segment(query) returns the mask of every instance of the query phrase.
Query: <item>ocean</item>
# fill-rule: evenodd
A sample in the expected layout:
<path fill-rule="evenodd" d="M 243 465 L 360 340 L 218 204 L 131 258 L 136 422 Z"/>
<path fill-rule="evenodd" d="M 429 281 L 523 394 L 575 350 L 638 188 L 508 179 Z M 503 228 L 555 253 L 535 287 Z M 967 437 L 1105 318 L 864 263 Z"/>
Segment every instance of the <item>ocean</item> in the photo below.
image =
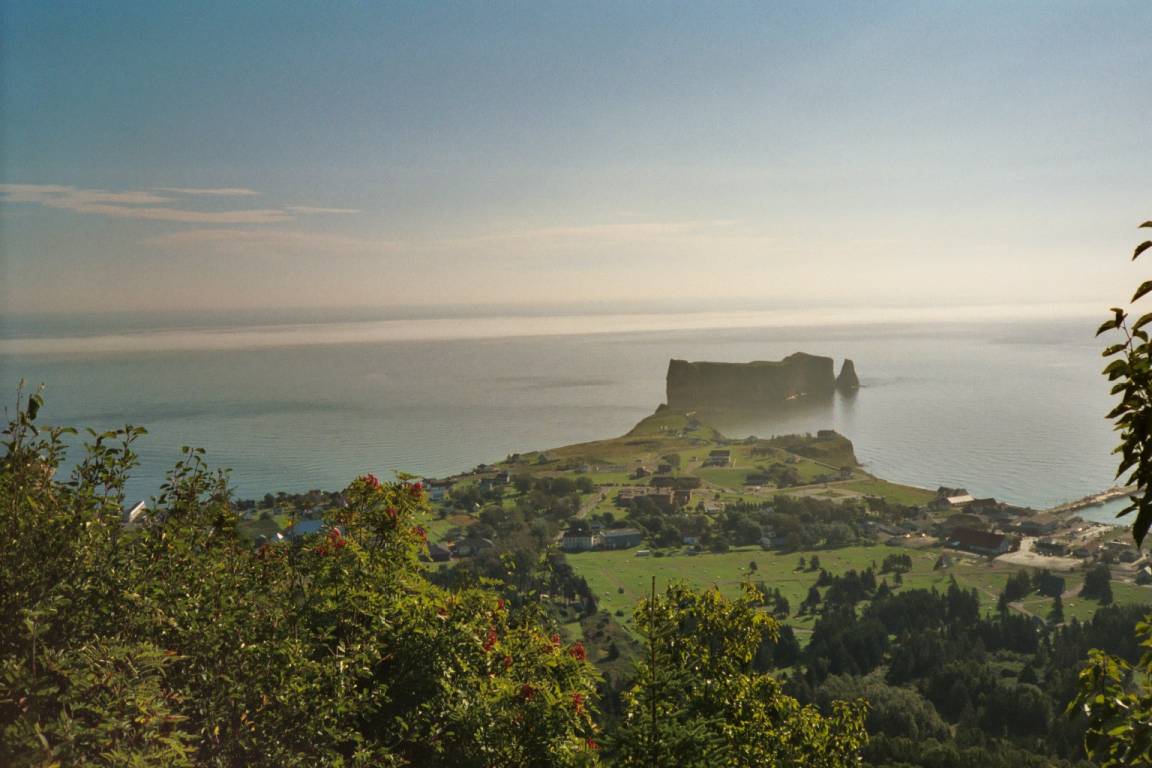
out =
<path fill-rule="evenodd" d="M 18 381 L 45 385 L 44 422 L 105 429 L 132 423 L 148 428 L 129 492 L 134 499 L 153 495 L 184 444 L 203 447 L 212 466 L 228 467 L 238 497 L 256 497 L 267 492 L 341 488 L 363 471 L 442 476 L 525 451 L 622 434 L 662 402 L 668 359 L 735 361 L 776 359 L 797 351 L 854 359 L 863 387 L 854 397 L 723 419 L 718 426 L 731 437 L 835 429 L 851 438 L 866 469 L 886 479 L 932 488 L 945 485 L 1027 506 L 1046 507 L 1102 490 L 1114 483 L 1114 434 L 1104 417 L 1111 406 L 1095 329 L 1106 313 L 1091 307 L 1033 307 L 813 310 L 809 309 L 674 312 L 486 310 L 390 313 L 376 311 L 50 316 L 0 317 L 0 390 L 14 406 Z M 1109 520 L 1118 503 L 1088 515 Z"/>

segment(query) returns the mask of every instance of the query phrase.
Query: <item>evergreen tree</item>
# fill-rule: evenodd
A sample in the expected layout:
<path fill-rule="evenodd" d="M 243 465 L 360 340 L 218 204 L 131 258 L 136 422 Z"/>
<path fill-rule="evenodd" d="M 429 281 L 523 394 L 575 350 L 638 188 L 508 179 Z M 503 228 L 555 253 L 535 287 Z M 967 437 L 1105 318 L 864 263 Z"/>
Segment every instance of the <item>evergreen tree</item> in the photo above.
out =
<path fill-rule="evenodd" d="M 1063 604 L 1061 595 L 1056 595 L 1053 599 L 1052 606 L 1048 616 L 1049 623 L 1054 624 L 1061 624 L 1064 620 L 1064 615 Z"/>
<path fill-rule="evenodd" d="M 1102 605 L 1110 605 L 1113 601 L 1110 570 L 1106 564 L 1100 563 L 1086 573 L 1080 595 L 1085 598 L 1097 600 Z"/>

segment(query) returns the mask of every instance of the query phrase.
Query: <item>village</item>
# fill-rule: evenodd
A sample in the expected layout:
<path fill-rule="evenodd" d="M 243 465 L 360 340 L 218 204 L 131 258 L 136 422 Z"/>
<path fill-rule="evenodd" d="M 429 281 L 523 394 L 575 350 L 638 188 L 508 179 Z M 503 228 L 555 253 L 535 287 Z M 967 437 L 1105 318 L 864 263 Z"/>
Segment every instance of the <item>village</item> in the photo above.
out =
<path fill-rule="evenodd" d="M 1075 511 L 1132 490 L 1118 488 L 1048 510 L 1036 510 L 970 494 L 966 488 L 940 487 L 933 491 L 888 483 L 861 471 L 847 439 L 827 429 L 814 435 L 730 441 L 688 415 L 657 413 L 621 439 L 508 456 L 505 461 L 449 477 L 423 479 L 423 487 L 438 519 L 430 520 L 427 561 L 448 564 L 499 548 L 499 537 L 491 522 L 517 508 L 523 517 L 527 490 L 541 487 L 574 501 L 554 518 L 564 521 L 551 539 L 555 549 L 571 554 L 632 550 L 637 557 L 724 551 L 731 545 L 776 552 L 837 547 L 836 541 L 801 541 L 768 524 L 717 550 L 716 522 L 732 510 L 751 506 L 771 513 L 781 497 L 840 504 L 852 501 L 862 517 L 853 523 L 857 536 L 851 543 L 939 551 L 947 558 L 975 558 L 1010 566 L 1069 572 L 1104 563 L 1113 568 L 1116 578 L 1135 584 L 1152 584 L 1152 567 L 1118 527 L 1084 521 Z M 339 502 L 338 495 L 313 493 L 301 496 L 241 503 L 245 526 L 256 540 L 299 538 L 322 529 L 325 507 Z M 658 536 L 636 519 L 688 521 L 675 537 L 666 530 Z M 867 510 L 886 508 L 896 503 L 900 515 L 882 515 Z M 548 503 L 550 495 L 533 503 Z"/>

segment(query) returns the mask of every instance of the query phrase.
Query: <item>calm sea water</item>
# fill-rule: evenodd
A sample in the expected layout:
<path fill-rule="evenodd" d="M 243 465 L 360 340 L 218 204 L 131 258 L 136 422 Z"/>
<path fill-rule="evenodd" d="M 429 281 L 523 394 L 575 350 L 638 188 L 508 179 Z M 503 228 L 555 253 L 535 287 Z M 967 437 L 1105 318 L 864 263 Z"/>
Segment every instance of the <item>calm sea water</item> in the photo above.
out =
<path fill-rule="evenodd" d="M 799 350 L 855 360 L 863 385 L 856 397 L 727 420 L 719 426 L 731 436 L 779 434 L 832 427 L 850 437 L 867 469 L 885 478 L 923 486 L 964 486 L 976 495 L 1047 507 L 1112 485 L 1114 436 L 1104 418 L 1111 402 L 1094 331 L 1099 319 L 1081 311 L 1075 317 L 1007 320 L 1011 312 L 973 322 L 944 322 L 932 314 L 746 312 L 688 314 L 444 317 L 356 315 L 9 317 L 0 322 L 0 390 L 13 399 L 18 380 L 46 383 L 45 421 L 104 429 L 132 422 L 148 428 L 131 493 L 139 498 L 153 494 L 183 445 L 203 446 L 215 465 L 230 467 L 238 494 L 340 488 L 360 472 L 402 470 L 436 477 L 519 452 L 621 434 L 662 402 L 668 358 L 727 361 L 775 359 Z"/>

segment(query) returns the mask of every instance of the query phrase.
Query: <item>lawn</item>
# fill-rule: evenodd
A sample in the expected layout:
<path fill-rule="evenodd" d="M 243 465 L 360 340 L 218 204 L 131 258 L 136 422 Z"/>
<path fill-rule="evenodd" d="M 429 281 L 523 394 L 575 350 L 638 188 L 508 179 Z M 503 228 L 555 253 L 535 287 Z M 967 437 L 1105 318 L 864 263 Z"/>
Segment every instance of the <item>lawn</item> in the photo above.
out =
<path fill-rule="evenodd" d="M 897 484 L 875 478 L 871 478 L 838 483 L 836 487 L 857 492 L 862 494 L 882 497 L 891 502 L 907 506 L 921 506 L 933 501 L 936 495 L 934 492 L 919 488 Z"/>
<path fill-rule="evenodd" d="M 755 547 L 741 548 L 723 554 L 703 553 L 693 556 L 680 551 L 666 557 L 636 557 L 636 550 L 613 552 L 593 552 L 570 555 L 566 558 L 577 573 L 587 580 L 602 609 L 615 614 L 619 609 L 629 625 L 632 610 L 638 601 L 649 594 L 652 576 L 656 577 L 658 590 L 673 581 L 682 580 L 697 588 L 717 587 L 728 596 L 739 595 L 741 582 L 762 580 L 771 587 L 779 588 L 795 611 L 816 579 L 817 573 L 795 571 L 800 557 L 810 558 L 812 554 L 818 555 L 823 567 L 834 573 L 867 568 L 874 560 L 878 567 L 885 555 L 899 550 L 884 546 L 866 546 L 824 551 L 795 553 L 784 555 Z M 810 621 L 788 621 L 802 628 L 810 626 Z M 750 561 L 757 564 L 754 572 L 749 569 Z"/>
<path fill-rule="evenodd" d="M 809 563 L 813 555 L 818 556 L 821 567 L 836 575 L 851 569 L 862 570 L 875 564 L 878 579 L 886 579 L 893 589 L 934 588 L 944 592 L 953 577 L 962 588 L 976 588 L 984 612 L 995 612 L 998 595 L 1016 566 L 1002 565 L 979 558 L 956 557 L 949 568 L 933 570 L 941 551 L 934 549 L 917 550 L 881 545 L 782 554 L 750 546 L 728 552 L 689 555 L 681 549 L 663 557 L 636 557 L 637 550 L 580 553 L 566 558 L 577 573 L 585 578 L 604 611 L 624 613 L 618 620 L 631 627 L 631 610 L 650 592 L 652 576 L 656 577 L 657 590 L 678 579 L 696 588 L 718 587 L 724 595 L 738 596 L 742 581 L 764 581 L 768 586 L 780 589 L 791 605 L 793 614 L 785 621 L 802 634 L 812 629 L 812 617 L 795 617 L 795 612 L 818 576 L 815 572 L 796 570 L 801 556 Z M 1152 588 L 1112 581 L 1116 602 L 1152 603 Z M 896 586 L 894 575 L 878 573 L 885 556 L 895 553 L 911 555 L 913 570 L 902 575 L 902 586 Z M 1064 598 L 1065 618 L 1089 619 L 1099 604 L 1070 594 Z M 1022 604 L 1024 610 L 1045 618 L 1051 606 L 1051 598 L 1031 594 Z M 1068 576 L 1067 590 L 1078 592 L 1082 577 L 1074 573 Z M 750 562 L 757 563 L 754 571 L 750 569 Z"/>
<path fill-rule="evenodd" d="M 750 469 L 722 468 L 700 468 L 693 473 L 708 483 L 725 488 L 740 490 L 743 486 L 744 480 L 750 472 L 755 471 Z"/>
<path fill-rule="evenodd" d="M 572 478 L 587 477 L 597 486 L 606 486 L 627 485 L 636 482 L 629 472 L 590 472 L 586 473 L 573 473 L 575 474 L 564 473 L 564 475 Z"/>
<path fill-rule="evenodd" d="M 466 527 L 476 522 L 476 518 L 465 514 L 451 514 L 443 518 L 436 516 L 427 517 L 419 522 L 426 529 L 429 540 L 435 542 L 440 541 L 449 533 L 458 528 Z"/>

